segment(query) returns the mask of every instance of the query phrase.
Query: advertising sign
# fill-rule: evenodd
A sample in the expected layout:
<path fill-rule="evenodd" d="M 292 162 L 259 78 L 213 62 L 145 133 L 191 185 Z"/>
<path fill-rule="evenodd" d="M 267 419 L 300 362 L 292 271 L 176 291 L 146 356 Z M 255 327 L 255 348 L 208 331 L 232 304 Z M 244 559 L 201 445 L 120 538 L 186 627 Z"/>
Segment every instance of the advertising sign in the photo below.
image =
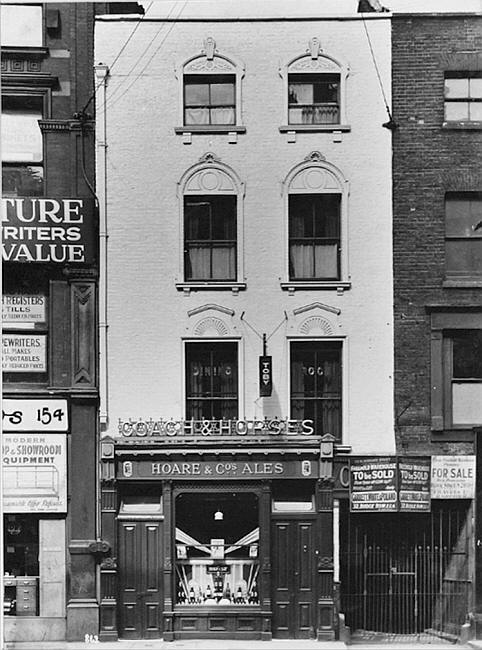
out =
<path fill-rule="evenodd" d="M 272 380 L 272 356 L 259 356 L 259 377 L 260 397 L 271 396 L 273 383 Z"/>
<path fill-rule="evenodd" d="M 13 432 L 18 431 L 37 431 L 41 432 L 48 431 L 66 432 L 68 429 L 68 417 L 67 400 L 63 399 L 50 399 L 4 399 L 2 403 L 2 427 L 3 431 Z"/>
<path fill-rule="evenodd" d="M 34 334 L 24 335 L 18 334 L 2 334 L 2 370 L 5 372 L 46 372 L 47 368 L 47 336 L 43 334 Z"/>
<path fill-rule="evenodd" d="M 319 478 L 318 463 L 314 460 L 296 460 L 272 461 L 264 459 L 260 461 L 232 459 L 228 460 L 204 461 L 175 461 L 170 460 L 136 460 L 119 463 L 118 478 L 133 478 L 152 479 L 167 478 L 212 479 L 221 478 L 238 479 L 261 478 Z"/>
<path fill-rule="evenodd" d="M 49 513 L 63 513 L 67 511 L 67 492 L 66 435 L 57 433 L 33 434 L 10 434 L 4 433 L 2 437 L 3 479 L 3 500 L 4 512 L 9 513 L 34 512 Z"/>
<path fill-rule="evenodd" d="M 376 457 L 363 459 L 352 459 L 350 467 L 351 478 L 350 483 L 350 508 L 352 512 L 375 511 L 398 511 L 397 486 L 397 463 L 396 458 L 388 458 Z"/>
<path fill-rule="evenodd" d="M 474 455 L 458 455 L 456 456 L 432 456 L 431 481 L 431 499 L 472 499 L 475 495 L 476 464 Z"/>
<path fill-rule="evenodd" d="M 46 306 L 47 300 L 45 295 L 39 294 L 3 294 L 2 299 L 2 319 L 4 327 L 32 328 L 38 323 L 46 323 Z"/>
<path fill-rule="evenodd" d="M 431 463 L 430 458 L 422 458 L 416 459 L 404 458 L 400 458 L 398 462 L 398 478 L 399 500 L 399 507 L 400 511 L 430 511 L 431 507 L 430 494 L 430 475 Z"/>
<path fill-rule="evenodd" d="M 13 198 L 1 198 L 2 232 L 3 239 L 2 248 L 3 261 L 20 263 L 37 262 L 65 264 L 92 263 L 96 256 L 95 219 L 94 198 L 57 198 L 11 197 Z"/>

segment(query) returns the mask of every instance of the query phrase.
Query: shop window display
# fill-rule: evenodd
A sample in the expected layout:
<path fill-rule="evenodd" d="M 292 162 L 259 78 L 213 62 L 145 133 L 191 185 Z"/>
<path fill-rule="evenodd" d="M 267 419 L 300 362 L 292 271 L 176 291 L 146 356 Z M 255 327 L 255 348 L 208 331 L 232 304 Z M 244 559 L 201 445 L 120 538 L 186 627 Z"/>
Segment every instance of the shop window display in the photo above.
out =
<path fill-rule="evenodd" d="M 259 604 L 258 582 L 259 564 L 259 521 L 257 496 L 249 493 L 192 494 L 186 493 L 178 496 L 176 500 L 176 601 L 177 605 L 208 606 L 243 606 Z"/>
<path fill-rule="evenodd" d="M 4 615 L 32 616 L 38 614 L 38 587 L 39 565 L 39 522 L 38 518 L 29 514 L 25 515 L 4 515 L 5 544 L 4 544 Z"/>

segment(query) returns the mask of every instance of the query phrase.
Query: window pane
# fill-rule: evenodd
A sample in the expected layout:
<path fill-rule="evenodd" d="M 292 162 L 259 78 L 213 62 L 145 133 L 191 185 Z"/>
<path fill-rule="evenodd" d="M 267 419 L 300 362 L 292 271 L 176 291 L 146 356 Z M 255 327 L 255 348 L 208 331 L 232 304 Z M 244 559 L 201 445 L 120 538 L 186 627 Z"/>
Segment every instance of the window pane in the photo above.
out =
<path fill-rule="evenodd" d="M 234 246 L 215 246 L 212 250 L 212 279 L 217 280 L 236 280 L 236 255 Z"/>
<path fill-rule="evenodd" d="M 445 102 L 445 120 L 450 121 L 465 121 L 469 119 L 469 102 Z"/>
<path fill-rule="evenodd" d="M 318 278 L 329 279 L 327 278 L 338 279 L 338 244 L 317 244 L 314 249 L 315 263 L 314 276 Z"/>
<path fill-rule="evenodd" d="M 477 239 L 457 240 L 446 240 L 446 274 L 452 276 L 482 276 L 482 238 Z"/>
<path fill-rule="evenodd" d="M 472 330 L 455 333 L 452 337 L 453 339 L 453 379 L 467 378 L 474 379 L 482 379 L 482 331 L 478 330 Z"/>
<path fill-rule="evenodd" d="M 185 108 L 185 125 L 204 125 L 210 123 L 209 110 L 208 108 Z"/>
<path fill-rule="evenodd" d="M 39 532 L 38 517 L 31 514 L 26 515 L 14 514 L 4 515 L 5 544 L 4 549 L 4 561 L 5 571 L 12 576 L 39 576 Z"/>
<path fill-rule="evenodd" d="M 209 240 L 211 237 L 211 204 L 208 202 L 192 202 L 186 201 L 185 208 L 185 235 L 188 240 Z"/>
<path fill-rule="evenodd" d="M 462 98 L 467 98 L 469 95 L 469 82 L 468 78 L 445 78 L 445 96 L 447 99 Z"/>
<path fill-rule="evenodd" d="M 314 103 L 336 103 L 338 100 L 338 84 L 332 82 L 323 81 L 314 83 Z"/>
<path fill-rule="evenodd" d="M 42 196 L 44 191 L 43 174 L 43 168 L 36 166 L 19 165 L 13 166 L 4 164 L 2 167 L 2 192 L 4 196 Z"/>
<path fill-rule="evenodd" d="M 471 102 L 469 105 L 470 116 L 469 117 L 471 121 L 482 121 L 482 102 Z"/>
<path fill-rule="evenodd" d="M 473 98 L 482 99 L 482 78 L 471 78 L 469 84 L 469 89 L 470 97 Z"/>
<path fill-rule="evenodd" d="M 457 382 L 452 385 L 452 421 L 454 425 L 474 425 L 482 422 L 482 383 L 463 383 Z"/>
<path fill-rule="evenodd" d="M 185 83 L 185 106 L 205 106 L 209 105 L 209 85 L 207 84 Z"/>
<path fill-rule="evenodd" d="M 234 83 L 211 83 L 211 106 L 233 106 L 235 103 Z"/>
<path fill-rule="evenodd" d="M 35 47 L 40 47 L 43 45 L 42 38 L 42 7 L 38 6 L 15 4 L 2 4 L 1 11 L 1 39 L 2 47 L 16 46 Z"/>
<path fill-rule="evenodd" d="M 43 158 L 42 136 L 38 122 L 43 116 L 43 102 L 42 97 L 24 96 L 3 96 L 2 101 L 2 127 L 1 131 L 2 141 L 2 161 L 7 162 L 41 162 Z"/>
<path fill-rule="evenodd" d="M 289 83 L 289 103 L 308 104 L 313 104 L 314 99 L 313 88 L 313 83 Z"/>
<path fill-rule="evenodd" d="M 482 200 L 477 198 L 475 194 L 468 193 L 464 195 L 447 196 L 445 203 L 446 229 L 446 236 L 467 237 L 478 237 L 482 236 L 482 229 L 474 229 L 482 219 Z"/>
<path fill-rule="evenodd" d="M 235 124 L 235 112 L 234 108 L 228 107 L 223 107 L 221 108 L 212 108 L 210 112 L 211 118 L 211 124 L 216 125 L 224 125 Z"/>

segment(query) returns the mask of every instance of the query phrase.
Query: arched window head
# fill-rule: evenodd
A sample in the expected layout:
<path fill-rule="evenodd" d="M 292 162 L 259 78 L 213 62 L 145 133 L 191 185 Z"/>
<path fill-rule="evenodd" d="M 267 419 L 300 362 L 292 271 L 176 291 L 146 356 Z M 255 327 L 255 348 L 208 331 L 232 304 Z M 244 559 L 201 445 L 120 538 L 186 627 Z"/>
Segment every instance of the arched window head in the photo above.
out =
<path fill-rule="evenodd" d="M 291 170 L 284 182 L 284 189 L 286 200 L 288 253 L 287 276 L 287 288 L 303 285 L 305 287 L 331 284 L 333 288 L 341 287 L 347 275 L 347 266 L 346 255 L 347 243 L 346 204 L 347 184 L 339 170 L 327 161 L 320 152 L 314 151 Z"/>
<path fill-rule="evenodd" d="M 346 125 L 345 104 L 345 84 L 349 69 L 331 56 L 323 52 L 319 39 L 315 37 L 309 41 L 306 52 L 293 58 L 280 72 L 285 82 L 285 100 L 287 123 L 281 130 L 349 130 Z"/>
<path fill-rule="evenodd" d="M 181 200 L 183 243 L 182 273 L 184 282 L 178 288 L 192 287 L 207 288 L 214 285 L 234 289 L 245 288 L 238 280 L 243 276 L 240 248 L 242 241 L 242 200 L 244 188 L 236 173 L 213 153 L 209 152 L 202 156 L 199 162 L 186 171 L 179 183 L 179 196 Z"/>
<path fill-rule="evenodd" d="M 237 133 L 245 130 L 241 123 L 241 80 L 244 74 L 244 66 L 233 59 L 218 51 L 215 40 L 211 37 L 207 37 L 204 41 L 201 52 L 187 60 L 182 67 L 181 83 L 182 127 L 175 132 L 228 132 Z"/>

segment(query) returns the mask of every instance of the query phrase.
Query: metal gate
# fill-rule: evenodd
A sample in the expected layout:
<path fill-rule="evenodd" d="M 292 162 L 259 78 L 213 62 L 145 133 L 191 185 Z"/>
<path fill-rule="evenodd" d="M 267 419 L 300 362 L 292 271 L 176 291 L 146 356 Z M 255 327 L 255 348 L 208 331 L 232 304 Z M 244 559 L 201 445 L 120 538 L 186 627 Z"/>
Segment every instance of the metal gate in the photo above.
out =
<path fill-rule="evenodd" d="M 341 610 L 345 615 L 345 624 L 365 640 L 375 635 L 408 635 L 420 641 L 434 637 L 456 640 L 471 608 L 472 583 L 471 512 L 463 503 L 463 507 L 449 510 L 441 508 L 432 513 L 409 515 L 348 515 L 348 531 L 342 537 L 341 560 Z"/>

